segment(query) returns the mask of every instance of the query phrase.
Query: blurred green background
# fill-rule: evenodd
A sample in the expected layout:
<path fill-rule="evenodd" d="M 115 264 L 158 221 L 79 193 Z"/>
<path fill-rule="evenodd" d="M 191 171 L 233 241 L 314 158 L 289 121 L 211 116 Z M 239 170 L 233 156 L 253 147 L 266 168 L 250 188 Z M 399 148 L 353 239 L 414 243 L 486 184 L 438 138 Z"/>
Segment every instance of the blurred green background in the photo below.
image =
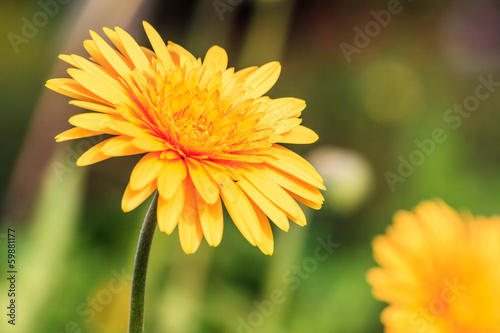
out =
<path fill-rule="evenodd" d="M 290 147 L 310 159 L 326 180 L 325 205 L 320 211 L 307 210 L 308 227 L 293 226 L 287 234 L 275 229 L 275 255 L 266 257 L 244 240 L 226 215 L 225 232 L 221 246 L 212 249 L 204 242 L 195 255 L 185 255 L 180 248 L 178 237 L 157 232 L 153 244 L 147 290 L 146 332 L 383 332 L 378 317 L 385 304 L 374 300 L 365 279 L 366 270 L 375 265 L 371 255 L 370 239 L 384 231 L 397 209 L 410 209 L 423 199 L 441 198 L 457 209 L 465 208 L 476 214 L 499 214 L 500 180 L 499 164 L 500 78 L 500 4 L 496 1 L 285 1 L 193 0 L 189 1 L 3 0 L 0 6 L 1 51 L 0 58 L 1 151 L 0 178 L 2 209 L 0 232 L 0 299 L 2 332 L 41 333 L 125 332 L 128 319 L 128 297 L 135 247 L 147 203 L 127 215 L 120 210 L 121 197 L 137 157 L 115 158 L 89 167 L 77 168 L 74 161 L 89 145 L 89 140 L 56 145 L 52 137 L 70 127 L 66 120 L 81 110 L 67 104 L 69 99 L 49 91 L 43 85 L 51 77 L 66 77 L 64 64 L 56 58 L 59 53 L 87 55 L 81 46 L 91 28 L 102 34 L 101 27 L 123 26 L 140 44 L 150 47 L 142 27 L 142 19 L 152 23 L 166 40 L 173 40 L 201 58 L 211 45 L 218 44 L 228 51 L 230 65 L 238 69 L 279 59 L 283 70 L 277 85 L 268 93 L 272 97 L 294 96 L 307 101 L 303 124 L 318 132 L 320 140 L 312 145 Z M 6 324 L 7 285 L 5 281 L 8 227 L 16 229 L 17 259 L 17 326 Z M 318 248 L 326 242 L 336 243 L 331 248 Z"/>

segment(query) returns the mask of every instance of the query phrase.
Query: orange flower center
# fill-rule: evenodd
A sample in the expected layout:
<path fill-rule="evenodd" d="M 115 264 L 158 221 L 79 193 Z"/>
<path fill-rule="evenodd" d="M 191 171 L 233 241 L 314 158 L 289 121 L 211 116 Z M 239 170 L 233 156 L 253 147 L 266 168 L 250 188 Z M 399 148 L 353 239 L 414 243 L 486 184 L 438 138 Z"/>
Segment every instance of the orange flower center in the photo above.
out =
<path fill-rule="evenodd" d="M 136 116 L 141 122 L 140 126 L 171 145 L 180 155 L 201 158 L 217 157 L 222 154 L 242 153 L 246 150 L 256 148 L 255 142 L 269 137 L 269 131 L 263 131 L 257 127 L 259 120 L 264 113 L 254 113 L 256 104 L 253 99 L 242 100 L 235 104 L 226 98 L 221 98 L 221 73 L 214 74 L 208 82 L 203 82 L 203 78 L 199 79 L 201 68 L 181 69 L 177 66 L 166 73 L 157 70 L 157 76 L 141 84 L 136 76 L 136 86 L 130 89 L 134 94 Z M 265 144 L 256 145 L 261 147 L 270 145 L 268 139 Z"/>

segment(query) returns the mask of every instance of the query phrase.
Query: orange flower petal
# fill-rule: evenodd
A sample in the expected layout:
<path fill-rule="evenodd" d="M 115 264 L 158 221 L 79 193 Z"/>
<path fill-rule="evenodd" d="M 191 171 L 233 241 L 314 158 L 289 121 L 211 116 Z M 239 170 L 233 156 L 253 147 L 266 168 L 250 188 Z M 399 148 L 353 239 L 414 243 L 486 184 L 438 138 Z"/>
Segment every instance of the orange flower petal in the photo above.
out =
<path fill-rule="evenodd" d="M 177 225 L 179 221 L 182 212 L 184 208 L 185 196 L 185 182 L 183 181 L 177 189 L 171 198 L 165 199 L 160 195 L 158 199 L 158 222 L 160 230 L 168 234 L 171 234 Z"/>
<path fill-rule="evenodd" d="M 219 245 L 221 241 L 223 233 L 223 215 L 222 204 L 220 198 L 213 204 L 209 204 L 205 202 L 201 196 L 197 193 L 196 199 L 198 212 L 200 221 L 201 227 L 206 240 L 209 245 L 214 247 Z"/>
<path fill-rule="evenodd" d="M 148 198 L 156 189 L 156 182 L 152 182 L 139 191 L 135 191 L 131 189 L 130 182 L 127 186 L 123 196 L 121 205 L 124 212 L 128 212 L 136 208 Z"/>
<path fill-rule="evenodd" d="M 227 69 L 228 59 L 227 54 L 224 49 L 218 46 L 212 46 L 207 52 L 203 62 L 204 65 L 213 64 L 216 66 L 214 68 L 215 72 L 222 72 L 226 70 Z"/>
<path fill-rule="evenodd" d="M 289 231 L 289 224 L 288 219 L 285 213 L 260 192 L 257 188 L 244 178 L 241 178 L 238 183 L 241 188 L 256 205 L 281 229 L 285 231 Z"/>
<path fill-rule="evenodd" d="M 184 161 L 180 159 L 173 159 L 175 160 L 164 161 L 163 167 L 158 176 L 158 185 L 160 196 L 166 199 L 170 199 L 176 192 L 186 177 L 187 173 L 186 168 Z"/>
<path fill-rule="evenodd" d="M 245 81 L 244 88 L 247 89 L 247 98 L 257 98 L 261 96 L 269 90 L 275 84 L 279 77 L 281 69 L 279 62 L 270 62 L 260 67 L 249 75 L 248 76 Z"/>
<path fill-rule="evenodd" d="M 130 178 L 130 186 L 132 190 L 137 191 L 142 189 L 155 180 L 158 176 L 163 167 L 164 163 L 159 158 L 159 153 L 155 152 L 146 154 L 136 165 L 132 171 Z"/>
<path fill-rule="evenodd" d="M 78 127 L 74 127 L 59 134 L 55 137 L 56 141 L 59 142 L 76 139 L 81 138 L 94 136 L 103 134 L 101 133 L 103 132 L 89 130 L 82 128 Z"/>
<path fill-rule="evenodd" d="M 248 198 L 238 186 L 234 185 L 234 190 L 229 192 L 226 187 L 221 187 L 221 195 L 227 210 L 236 226 L 242 234 L 251 244 L 255 246 L 261 242 L 261 233 L 259 220 L 251 203 Z M 229 198 L 234 193 L 236 193 L 236 198 Z"/>
<path fill-rule="evenodd" d="M 217 185 L 207 173 L 200 163 L 193 159 L 188 159 L 187 164 L 190 176 L 195 186 L 196 190 L 201 196 L 206 203 L 210 204 L 214 204 L 218 200 L 219 196 L 219 191 Z"/>
<path fill-rule="evenodd" d="M 195 253 L 200 244 L 203 237 L 203 232 L 200 223 L 196 201 L 194 186 L 188 176 L 185 182 L 186 188 L 186 199 L 179 222 L 179 236 L 182 249 L 187 254 Z"/>

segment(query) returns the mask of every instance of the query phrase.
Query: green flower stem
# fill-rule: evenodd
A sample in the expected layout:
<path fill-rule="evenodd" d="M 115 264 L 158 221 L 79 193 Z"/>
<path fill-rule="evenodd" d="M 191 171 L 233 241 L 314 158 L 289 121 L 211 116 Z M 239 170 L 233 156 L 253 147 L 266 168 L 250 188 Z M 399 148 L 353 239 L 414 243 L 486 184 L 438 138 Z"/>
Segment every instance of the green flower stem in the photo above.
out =
<path fill-rule="evenodd" d="M 145 296 L 147 270 L 151 246 L 157 223 L 157 209 L 158 193 L 156 190 L 155 193 L 143 223 L 138 242 L 134 265 L 132 280 L 130 312 L 129 328 L 128 333 L 144 333 L 144 318 Z"/>

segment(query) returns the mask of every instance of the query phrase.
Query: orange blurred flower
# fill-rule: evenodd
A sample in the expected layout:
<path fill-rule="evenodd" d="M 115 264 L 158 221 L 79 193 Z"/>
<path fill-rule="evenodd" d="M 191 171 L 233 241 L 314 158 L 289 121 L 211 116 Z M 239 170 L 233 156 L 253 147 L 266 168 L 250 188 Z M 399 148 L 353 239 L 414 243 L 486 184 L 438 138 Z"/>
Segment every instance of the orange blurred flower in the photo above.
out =
<path fill-rule="evenodd" d="M 471 333 L 500 332 L 500 248 L 500 217 L 473 217 L 468 214 L 461 216 L 442 202 L 423 202 L 412 212 L 401 211 L 395 214 L 393 225 L 388 228 L 386 235 L 376 237 L 373 242 L 374 256 L 381 267 L 370 270 L 368 274 L 368 281 L 372 285 L 374 294 L 378 299 L 390 303 L 381 316 L 386 332 Z"/>

